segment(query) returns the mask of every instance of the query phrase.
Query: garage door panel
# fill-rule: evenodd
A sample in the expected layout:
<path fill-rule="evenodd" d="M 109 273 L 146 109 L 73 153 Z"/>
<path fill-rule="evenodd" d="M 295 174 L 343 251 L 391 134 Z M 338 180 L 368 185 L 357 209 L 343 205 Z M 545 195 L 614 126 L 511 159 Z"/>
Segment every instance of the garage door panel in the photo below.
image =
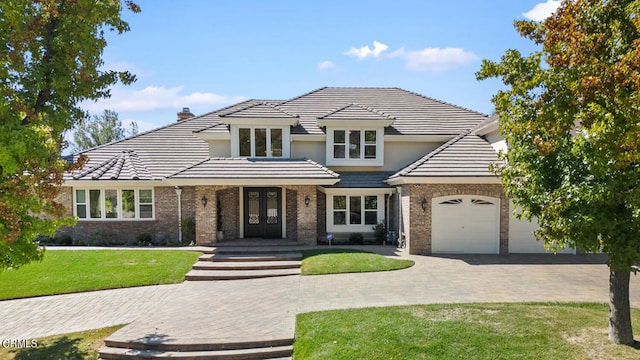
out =
<path fill-rule="evenodd" d="M 514 206 L 512 202 L 510 205 L 510 212 L 511 216 L 509 226 L 509 253 L 546 253 L 551 252 L 546 250 L 542 241 L 538 241 L 533 233 L 538 229 L 537 219 L 533 219 L 529 221 L 525 219 L 516 219 L 513 214 Z M 569 248 L 567 249 L 560 249 L 558 253 L 572 254 L 576 253 L 574 249 Z"/>
<path fill-rule="evenodd" d="M 453 253 L 498 253 L 499 235 L 499 199 L 464 195 L 438 198 L 434 198 L 432 202 L 432 252 Z"/>

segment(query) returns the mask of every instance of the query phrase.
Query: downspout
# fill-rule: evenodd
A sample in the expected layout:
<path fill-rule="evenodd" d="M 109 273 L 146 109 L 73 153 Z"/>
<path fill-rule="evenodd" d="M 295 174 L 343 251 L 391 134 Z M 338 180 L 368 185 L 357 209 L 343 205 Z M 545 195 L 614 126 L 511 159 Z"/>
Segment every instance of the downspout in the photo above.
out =
<path fill-rule="evenodd" d="M 181 203 L 181 196 L 182 190 L 181 188 L 176 186 L 175 191 L 177 195 L 178 201 L 178 231 L 179 229 L 178 236 L 178 240 L 181 245 L 182 243 L 182 224 Z"/>
<path fill-rule="evenodd" d="M 396 187 L 396 192 L 398 195 L 398 210 L 399 214 L 398 219 L 398 241 L 399 243 L 402 239 L 402 234 L 404 233 L 403 224 L 403 220 L 404 214 L 403 214 L 402 193 L 402 187 Z"/>

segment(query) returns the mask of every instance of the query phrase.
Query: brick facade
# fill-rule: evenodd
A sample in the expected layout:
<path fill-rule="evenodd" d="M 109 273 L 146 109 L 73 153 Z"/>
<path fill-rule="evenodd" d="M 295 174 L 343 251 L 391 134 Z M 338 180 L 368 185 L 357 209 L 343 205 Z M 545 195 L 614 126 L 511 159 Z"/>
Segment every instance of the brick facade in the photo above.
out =
<path fill-rule="evenodd" d="M 402 186 L 402 202 L 404 222 L 404 230 L 407 242 L 407 247 L 411 254 L 431 254 L 432 224 L 431 204 L 433 198 L 452 195 L 475 195 L 491 197 L 500 199 L 500 243 L 499 250 L 500 254 L 508 254 L 508 248 L 509 202 L 500 184 L 411 184 Z M 422 209 L 421 203 L 423 198 L 427 201 L 426 209 Z"/>
<path fill-rule="evenodd" d="M 150 234 L 155 242 L 174 242 L 178 241 L 179 225 L 177 206 L 178 197 L 173 187 L 154 187 L 154 204 L 155 220 L 149 220 L 79 220 L 75 226 L 63 228 L 58 231 L 58 235 L 66 234 L 71 236 L 75 244 L 95 244 L 104 245 L 127 244 L 135 244 L 138 237 L 142 234 Z M 193 188 L 184 188 L 181 197 L 183 219 L 194 216 L 193 197 L 194 192 Z M 73 188 L 63 186 L 57 200 L 66 206 L 68 216 L 73 216 Z"/>
<path fill-rule="evenodd" d="M 292 186 L 285 186 L 287 194 L 291 193 L 295 193 L 295 205 L 296 211 L 295 218 L 290 219 L 295 221 L 296 237 L 298 243 L 308 245 L 315 245 L 316 243 L 318 234 L 317 229 L 317 190 L 315 185 L 306 185 Z M 309 197 L 309 205 L 305 205 L 305 198 Z M 289 206 L 289 202 L 287 201 L 288 208 L 294 206 Z M 288 218 L 287 225 L 291 222 Z"/>

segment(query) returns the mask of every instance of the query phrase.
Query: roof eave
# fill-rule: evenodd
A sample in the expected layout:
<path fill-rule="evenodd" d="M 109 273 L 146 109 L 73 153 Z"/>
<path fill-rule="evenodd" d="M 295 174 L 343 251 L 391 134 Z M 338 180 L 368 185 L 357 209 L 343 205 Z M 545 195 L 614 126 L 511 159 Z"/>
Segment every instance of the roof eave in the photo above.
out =
<path fill-rule="evenodd" d="M 265 118 L 257 117 L 220 117 L 221 123 L 228 125 L 250 125 L 255 126 L 259 125 L 282 126 L 297 126 L 299 123 L 299 118 L 291 117 L 263 117 Z"/>
<path fill-rule="evenodd" d="M 386 127 L 390 126 L 394 123 L 394 119 L 380 119 L 376 120 L 368 119 L 317 119 L 317 124 L 321 127 L 342 127 L 346 126 L 363 127 Z"/>
<path fill-rule="evenodd" d="M 385 182 L 391 186 L 410 184 L 501 184 L 499 176 L 459 176 L 425 177 L 403 176 L 390 177 Z"/>
<path fill-rule="evenodd" d="M 166 182 L 173 186 L 207 186 L 224 185 L 247 186 L 275 186 L 298 185 L 312 185 L 327 186 L 336 184 L 340 180 L 336 178 L 298 178 L 300 179 L 292 178 L 285 179 L 279 178 L 187 178 L 179 179 L 173 178 L 171 179 L 165 179 Z"/>

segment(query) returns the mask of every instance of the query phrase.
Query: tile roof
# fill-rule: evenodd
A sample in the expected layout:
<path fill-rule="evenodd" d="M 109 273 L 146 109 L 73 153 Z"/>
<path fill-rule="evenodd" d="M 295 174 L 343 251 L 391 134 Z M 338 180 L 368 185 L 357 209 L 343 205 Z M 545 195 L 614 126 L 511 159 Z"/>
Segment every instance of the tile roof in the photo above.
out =
<path fill-rule="evenodd" d="M 207 142 L 195 136 L 194 133 L 206 133 L 229 134 L 229 127 L 222 122 L 225 116 L 229 118 L 236 116 L 262 118 L 290 116 L 299 116 L 297 126 L 292 127 L 292 134 L 324 134 L 324 129 L 318 125 L 318 118 L 346 119 L 352 116 L 379 119 L 395 119 L 392 125 L 385 128 L 385 134 L 404 135 L 449 135 L 454 136 L 470 130 L 487 119 L 486 115 L 439 101 L 398 88 L 321 88 L 289 100 L 249 100 L 212 112 L 156 129 L 125 139 L 84 151 L 89 160 L 82 171 L 65 174 L 65 180 L 89 179 L 98 172 L 88 173 L 78 178 L 73 176 L 110 164 L 114 157 L 122 156 L 123 152 L 134 151 L 137 164 L 134 168 L 143 170 L 138 178 L 159 180 L 174 174 L 178 171 L 206 161 L 209 157 L 209 150 Z M 135 178 L 127 173 L 129 166 L 123 166 L 123 171 L 119 173 L 117 178 Z M 98 179 L 105 179 L 110 176 L 106 172 Z"/>
<path fill-rule="evenodd" d="M 287 111 L 280 109 L 277 105 L 269 103 L 259 102 L 260 103 L 251 104 L 246 107 L 230 112 L 225 113 L 220 115 L 220 117 L 227 118 L 297 118 L 300 116 L 293 114 L 287 112 Z"/>
<path fill-rule="evenodd" d="M 379 172 L 340 172 L 340 182 L 330 187 L 333 188 L 386 188 L 393 187 L 384 182 L 386 179 L 394 173 L 392 172 L 383 171 Z"/>
<path fill-rule="evenodd" d="M 391 180 L 402 177 L 495 177 L 496 175 L 489 171 L 490 164 L 500 162 L 497 153 L 490 144 L 479 136 L 467 133 L 459 136 L 444 144 L 425 156 L 393 175 L 388 179 Z"/>
<path fill-rule="evenodd" d="M 123 151 L 98 164 L 80 171 L 76 171 L 71 174 L 74 180 L 152 180 L 151 174 L 139 158 L 135 151 Z"/>
<path fill-rule="evenodd" d="M 248 179 L 281 179 L 285 180 L 296 179 L 319 179 L 338 180 L 339 175 L 327 168 L 309 159 L 268 159 L 246 158 L 210 158 L 189 167 L 167 177 L 169 179 L 231 179 L 235 180 Z"/>
<path fill-rule="evenodd" d="M 341 107 L 326 114 L 319 116 L 318 119 L 337 120 L 349 120 L 353 119 L 362 120 L 385 120 L 394 119 L 396 118 L 370 107 L 366 107 L 355 103 L 351 103 Z"/>
<path fill-rule="evenodd" d="M 350 104 L 358 104 L 364 107 L 369 107 L 395 118 L 393 125 L 385 129 L 386 134 L 456 135 L 467 131 L 486 119 L 486 115 L 481 113 L 459 107 L 398 88 L 345 88 L 325 87 L 278 104 L 279 108 L 300 115 L 300 125 L 292 129 L 292 134 L 324 134 L 323 130 L 317 126 L 317 118 L 330 112 Z"/>

